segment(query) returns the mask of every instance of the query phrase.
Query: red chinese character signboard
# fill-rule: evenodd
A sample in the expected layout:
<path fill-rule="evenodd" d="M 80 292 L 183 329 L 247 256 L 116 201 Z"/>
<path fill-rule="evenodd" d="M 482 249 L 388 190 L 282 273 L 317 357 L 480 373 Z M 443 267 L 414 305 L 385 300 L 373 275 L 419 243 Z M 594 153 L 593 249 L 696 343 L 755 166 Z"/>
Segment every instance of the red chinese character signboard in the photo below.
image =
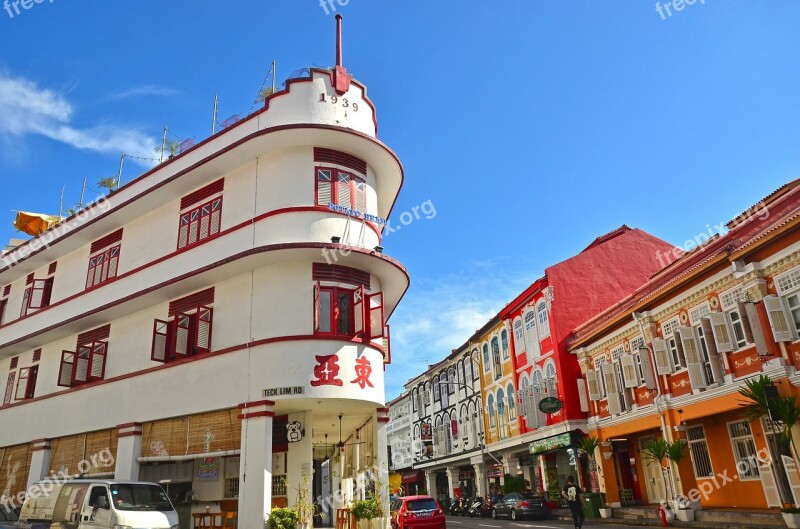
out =
<path fill-rule="evenodd" d="M 354 363 L 356 364 L 355 369 L 357 375 L 356 379 L 352 380 L 351 383 L 359 385 L 361 389 L 365 389 L 366 385 L 372 388 L 374 387 L 369 378 L 372 372 L 371 364 L 365 355 L 360 358 Z"/>
<path fill-rule="evenodd" d="M 310 382 L 311 386 L 316 387 L 324 385 L 343 386 L 343 381 L 337 377 L 339 373 L 338 356 L 334 355 L 315 356 L 318 365 L 314 367 L 313 372 L 316 379 Z"/>

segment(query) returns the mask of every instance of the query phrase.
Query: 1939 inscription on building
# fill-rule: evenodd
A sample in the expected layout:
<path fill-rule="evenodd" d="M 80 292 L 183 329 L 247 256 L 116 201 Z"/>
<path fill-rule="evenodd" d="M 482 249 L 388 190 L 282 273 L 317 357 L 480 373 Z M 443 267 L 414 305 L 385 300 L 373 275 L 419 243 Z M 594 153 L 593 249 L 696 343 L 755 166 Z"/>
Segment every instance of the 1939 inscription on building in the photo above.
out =
<path fill-rule="evenodd" d="M 291 387 L 268 388 L 263 390 L 263 398 L 271 397 L 282 396 L 296 395 L 300 395 L 304 394 L 305 388 L 302 386 L 295 386 Z"/>

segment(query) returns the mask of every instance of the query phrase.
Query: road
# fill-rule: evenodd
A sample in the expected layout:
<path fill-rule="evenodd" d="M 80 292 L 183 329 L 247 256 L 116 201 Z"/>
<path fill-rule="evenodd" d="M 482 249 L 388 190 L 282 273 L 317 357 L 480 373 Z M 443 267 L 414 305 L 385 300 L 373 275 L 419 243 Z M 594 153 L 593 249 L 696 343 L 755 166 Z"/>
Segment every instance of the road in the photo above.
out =
<path fill-rule="evenodd" d="M 477 518 L 459 517 L 447 516 L 447 529 L 571 529 L 573 526 L 572 521 L 556 520 L 527 520 L 514 522 L 505 519 Z M 619 529 L 627 527 L 635 527 L 641 529 L 642 525 L 623 525 L 616 523 L 610 524 L 602 523 L 602 520 L 585 520 L 584 529 Z"/>

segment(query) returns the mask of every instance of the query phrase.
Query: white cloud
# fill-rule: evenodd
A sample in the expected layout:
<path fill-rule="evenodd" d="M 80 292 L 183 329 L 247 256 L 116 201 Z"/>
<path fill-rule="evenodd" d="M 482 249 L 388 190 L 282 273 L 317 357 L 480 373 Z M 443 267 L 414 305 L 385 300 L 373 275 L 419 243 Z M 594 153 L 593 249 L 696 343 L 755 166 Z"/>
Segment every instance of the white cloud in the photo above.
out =
<path fill-rule="evenodd" d="M 464 344 L 476 330 L 484 325 L 510 301 L 539 276 L 531 273 L 519 273 L 508 269 L 496 262 L 491 267 L 485 262 L 474 262 L 464 271 L 451 273 L 432 279 L 417 281 L 412 278 L 412 287 L 401 302 L 390 321 L 392 332 L 392 363 L 387 370 L 385 383 L 387 399 L 393 398 L 399 394 L 405 382 L 425 371 L 428 365 L 442 360 L 454 349 Z"/>
<path fill-rule="evenodd" d="M 71 125 L 74 112 L 72 105 L 60 94 L 48 89 L 39 88 L 33 81 L 8 75 L 0 71 L 0 136 L 14 136 L 22 138 L 29 135 L 43 136 L 81 150 L 118 154 L 124 152 L 131 155 L 149 158 L 153 158 L 153 149 L 158 141 L 135 129 L 113 125 L 102 125 L 89 128 L 77 128 Z"/>
<path fill-rule="evenodd" d="M 106 98 L 109 100 L 120 100 L 138 97 L 153 96 L 170 96 L 180 94 L 180 90 L 152 85 L 144 85 L 136 87 L 110 95 Z"/>

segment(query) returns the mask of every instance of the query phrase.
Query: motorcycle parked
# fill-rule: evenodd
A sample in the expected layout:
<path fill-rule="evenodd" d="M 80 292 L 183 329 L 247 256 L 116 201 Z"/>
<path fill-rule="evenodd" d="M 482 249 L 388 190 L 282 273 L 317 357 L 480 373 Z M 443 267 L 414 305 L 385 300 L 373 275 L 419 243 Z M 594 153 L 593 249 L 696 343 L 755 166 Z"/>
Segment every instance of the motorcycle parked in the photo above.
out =
<path fill-rule="evenodd" d="M 468 516 L 471 518 L 476 516 L 480 517 L 484 517 L 485 505 L 485 501 L 483 497 L 476 497 L 470 501 L 470 505 L 468 511 Z"/>
<path fill-rule="evenodd" d="M 448 514 L 454 516 L 461 514 L 463 510 L 463 498 L 457 497 L 452 500 Z"/>

